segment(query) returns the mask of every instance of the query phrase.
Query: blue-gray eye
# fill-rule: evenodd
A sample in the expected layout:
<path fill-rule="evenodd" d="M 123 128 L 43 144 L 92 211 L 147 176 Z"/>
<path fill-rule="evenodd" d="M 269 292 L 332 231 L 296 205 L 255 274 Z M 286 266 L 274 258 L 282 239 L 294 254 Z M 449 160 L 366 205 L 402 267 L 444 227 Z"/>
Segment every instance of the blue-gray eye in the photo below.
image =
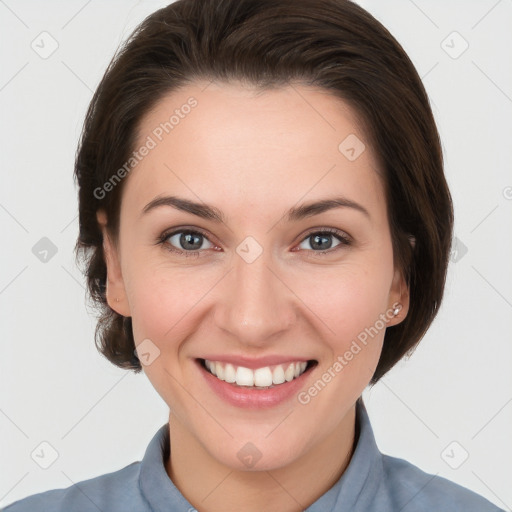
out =
<path fill-rule="evenodd" d="M 165 238 L 166 242 L 170 244 L 179 251 L 187 252 L 210 248 L 214 245 L 202 234 L 195 231 L 177 231 L 166 236 Z M 207 247 L 202 247 L 205 241 L 211 245 Z"/>
<path fill-rule="evenodd" d="M 309 234 L 303 241 L 299 247 L 303 249 L 316 251 L 325 251 L 334 248 L 341 244 L 348 245 L 349 243 L 348 239 L 341 234 L 340 232 L 336 231 L 332 231 L 320 231 Z M 339 242 L 337 244 L 333 245 L 333 238 L 337 238 Z M 302 247 L 300 246 L 305 243 L 309 243 L 309 247 Z"/>

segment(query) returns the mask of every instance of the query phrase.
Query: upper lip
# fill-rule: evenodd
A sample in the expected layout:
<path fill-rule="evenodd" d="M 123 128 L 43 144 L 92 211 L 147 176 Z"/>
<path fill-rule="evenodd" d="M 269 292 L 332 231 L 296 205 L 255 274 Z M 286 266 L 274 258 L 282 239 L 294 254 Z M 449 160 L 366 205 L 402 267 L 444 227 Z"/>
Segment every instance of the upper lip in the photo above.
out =
<path fill-rule="evenodd" d="M 271 355 L 258 358 L 254 358 L 238 355 L 240 356 L 225 354 L 216 354 L 214 355 L 208 355 L 203 357 L 202 359 L 206 359 L 210 361 L 218 361 L 228 363 L 230 363 L 235 366 L 240 366 L 254 370 L 259 368 L 281 364 L 295 362 L 309 362 L 311 359 L 295 356 Z"/>

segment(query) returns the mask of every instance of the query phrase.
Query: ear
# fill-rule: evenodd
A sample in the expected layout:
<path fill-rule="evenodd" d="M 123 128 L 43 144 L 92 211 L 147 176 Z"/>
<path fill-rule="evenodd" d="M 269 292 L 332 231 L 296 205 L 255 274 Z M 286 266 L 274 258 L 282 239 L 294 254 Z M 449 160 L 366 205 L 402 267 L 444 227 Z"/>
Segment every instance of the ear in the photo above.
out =
<path fill-rule="evenodd" d="M 409 300 L 410 295 L 408 287 L 402 272 L 400 269 L 395 269 L 392 284 L 389 295 L 388 302 L 388 309 L 386 315 L 388 319 L 387 322 L 387 327 L 399 324 L 404 320 L 408 313 L 410 301 Z M 396 315 L 392 312 L 397 311 Z"/>
<path fill-rule="evenodd" d="M 118 249 L 111 239 L 107 227 L 107 217 L 104 210 L 97 210 L 97 220 L 101 229 L 103 237 L 103 250 L 107 269 L 106 290 L 106 297 L 109 307 L 121 315 L 127 317 L 131 316 L 124 283 L 121 270 L 119 254 Z"/>

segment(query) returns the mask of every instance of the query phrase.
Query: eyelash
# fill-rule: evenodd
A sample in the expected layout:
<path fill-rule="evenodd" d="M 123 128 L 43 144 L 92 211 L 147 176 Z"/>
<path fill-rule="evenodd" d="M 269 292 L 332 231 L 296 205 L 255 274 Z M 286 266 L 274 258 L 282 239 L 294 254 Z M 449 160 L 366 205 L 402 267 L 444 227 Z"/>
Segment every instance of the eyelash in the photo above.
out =
<path fill-rule="evenodd" d="M 158 239 L 157 243 L 167 250 L 181 256 L 190 257 L 199 257 L 204 250 L 188 251 L 184 251 L 176 248 L 168 243 L 167 240 L 174 235 L 182 233 L 191 234 L 197 234 L 202 236 L 212 243 L 205 232 L 197 229 L 185 229 L 181 229 L 163 233 Z M 314 254 L 309 257 L 315 257 L 335 252 L 339 248 L 343 246 L 350 246 L 352 242 L 348 236 L 343 232 L 333 228 L 322 228 L 322 229 L 310 232 L 299 242 L 301 243 L 314 235 L 334 235 L 340 242 L 340 244 L 333 248 L 323 251 L 305 250 Z"/>

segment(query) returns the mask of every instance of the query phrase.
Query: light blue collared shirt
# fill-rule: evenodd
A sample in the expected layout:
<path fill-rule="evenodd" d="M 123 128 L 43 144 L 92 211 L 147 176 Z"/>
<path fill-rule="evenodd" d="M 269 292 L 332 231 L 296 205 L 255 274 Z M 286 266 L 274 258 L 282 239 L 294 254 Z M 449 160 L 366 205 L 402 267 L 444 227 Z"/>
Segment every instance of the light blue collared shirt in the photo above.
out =
<path fill-rule="evenodd" d="M 353 455 L 347 468 L 338 481 L 323 495 L 305 510 L 309 512 L 505 512 L 484 498 L 470 490 L 441 477 L 426 473 L 405 460 L 381 454 L 376 444 L 373 432 L 364 403 L 360 397 L 356 405 L 356 430 L 358 437 Z M 134 462 L 120 470 L 77 483 L 67 488 L 47 491 L 24 498 L 4 508 L 6 512 L 196 512 L 193 506 L 187 501 L 167 475 L 164 463 L 169 454 L 169 429 L 166 423 L 157 432 L 149 444 L 142 461 Z"/>

